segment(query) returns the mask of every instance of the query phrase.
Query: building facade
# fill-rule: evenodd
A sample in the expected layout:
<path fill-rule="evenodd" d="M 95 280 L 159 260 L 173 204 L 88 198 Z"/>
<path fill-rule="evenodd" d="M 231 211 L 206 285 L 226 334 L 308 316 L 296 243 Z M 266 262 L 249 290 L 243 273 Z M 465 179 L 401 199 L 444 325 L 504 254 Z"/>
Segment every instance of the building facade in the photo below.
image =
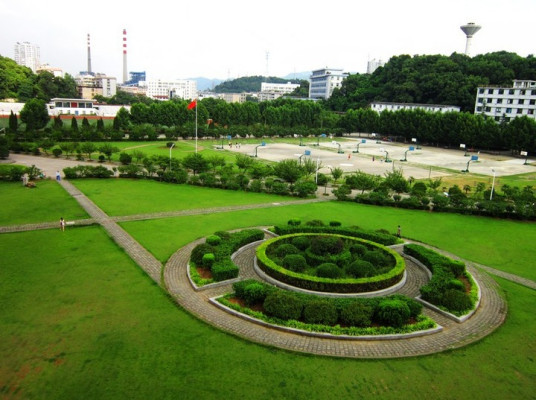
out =
<path fill-rule="evenodd" d="M 130 105 L 109 105 L 99 104 L 96 100 L 80 99 L 58 98 L 53 98 L 47 105 L 48 111 L 50 116 L 66 115 L 81 116 L 113 117 L 115 117 L 118 111 L 122 108 L 124 108 L 130 111 Z"/>
<path fill-rule="evenodd" d="M 83 99 L 89 100 L 93 99 L 97 94 L 105 97 L 111 97 L 115 95 L 117 91 L 117 78 L 107 76 L 104 74 L 98 73 L 96 74 L 83 74 L 79 75 L 75 78 L 79 95 Z"/>
<path fill-rule="evenodd" d="M 477 89 L 477 93 L 474 113 L 484 115 L 492 118 L 498 122 L 507 122 L 516 117 L 525 116 L 536 119 L 536 81 L 528 80 L 514 80 L 512 87 L 500 87 L 496 86 L 480 87 Z"/>
<path fill-rule="evenodd" d="M 144 82 L 140 81 L 139 85 L 147 88 L 147 96 L 154 99 L 161 100 L 168 100 L 171 98 L 180 98 L 189 100 L 197 98 L 197 82 L 193 80 L 149 80 Z"/>
<path fill-rule="evenodd" d="M 370 108 L 375 111 L 379 113 L 386 111 L 414 110 L 418 109 L 423 110 L 427 112 L 439 112 L 443 113 L 450 112 L 460 112 L 460 107 L 451 105 L 420 104 L 414 103 L 406 103 L 384 102 L 374 102 L 370 104 Z"/>
<path fill-rule="evenodd" d="M 367 62 L 367 74 L 372 74 L 377 68 L 382 67 L 385 65 L 385 62 L 380 59 L 381 60 L 379 60 L 374 59 Z"/>
<path fill-rule="evenodd" d="M 64 74 L 62 69 L 57 67 L 53 67 L 47 64 L 46 64 L 39 66 L 36 71 L 37 75 L 38 74 L 42 72 L 47 72 L 51 73 L 54 77 L 59 77 L 63 78 Z"/>
<path fill-rule="evenodd" d="M 333 89 L 341 87 L 343 81 L 348 75 L 347 73 L 343 73 L 343 69 L 332 69 L 326 68 L 312 71 L 312 75 L 310 77 L 309 98 L 318 99 L 327 99 L 331 96 Z"/>
<path fill-rule="evenodd" d="M 35 73 L 40 65 L 40 50 L 39 46 L 32 44 L 28 42 L 17 42 L 14 47 L 14 59 L 17 64 L 28 67 Z"/>

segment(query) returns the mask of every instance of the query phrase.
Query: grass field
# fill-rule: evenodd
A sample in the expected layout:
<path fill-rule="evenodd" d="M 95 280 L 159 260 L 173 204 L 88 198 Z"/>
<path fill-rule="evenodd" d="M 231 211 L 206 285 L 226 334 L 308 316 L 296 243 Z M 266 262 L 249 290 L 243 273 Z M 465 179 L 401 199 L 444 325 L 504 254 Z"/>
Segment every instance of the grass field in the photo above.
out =
<path fill-rule="evenodd" d="M 373 399 L 531 399 L 536 391 L 536 322 L 532 313 L 536 304 L 534 290 L 497 278 L 510 308 L 505 324 L 491 335 L 470 346 L 430 356 L 390 360 L 348 360 L 304 355 L 256 345 L 221 332 L 192 317 L 179 308 L 114 244 L 99 226 L 70 229 L 26 232 L 0 235 L 0 251 L 3 261 L 0 273 L 0 398 L 47 399 L 97 398 L 102 399 L 192 398 L 207 399 L 235 398 L 240 399 Z M 475 261 L 532 276 L 534 253 L 534 224 L 330 202 L 326 203 L 126 223 L 121 225 L 163 261 L 184 243 L 220 229 L 284 222 L 290 218 L 337 220 L 365 227 L 394 229 L 400 222 L 404 235 L 434 244 Z M 63 203 L 69 199 L 44 196 L 40 201 Z M 218 191 L 220 200 L 234 192 Z M 15 191 L 15 187 L 7 186 L 0 193 Z M 128 213 L 132 202 L 124 203 L 124 212 Z M 215 195 L 207 192 L 201 199 Z M 459 231 L 467 236 L 453 234 Z"/>
<path fill-rule="evenodd" d="M 36 188 L 31 189 L 23 186 L 19 183 L 9 183 L 0 181 L 0 202 L 1 206 L 0 219 L 0 225 L 9 225 L 58 221 L 61 216 L 68 220 L 88 218 L 87 214 L 78 204 L 75 199 L 69 196 L 55 181 L 45 180 L 37 181 Z"/>

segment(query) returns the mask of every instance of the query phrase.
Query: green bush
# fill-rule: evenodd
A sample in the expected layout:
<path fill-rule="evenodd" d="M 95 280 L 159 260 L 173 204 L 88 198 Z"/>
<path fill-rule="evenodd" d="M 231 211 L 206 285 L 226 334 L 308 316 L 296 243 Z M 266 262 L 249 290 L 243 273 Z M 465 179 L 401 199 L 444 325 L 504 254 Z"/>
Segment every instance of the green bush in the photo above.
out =
<path fill-rule="evenodd" d="M 376 270 L 372 264 L 366 260 L 362 260 L 358 259 L 353 262 L 347 266 L 346 270 L 349 275 L 356 278 L 360 278 L 373 276 L 376 274 Z"/>
<path fill-rule="evenodd" d="M 303 272 L 307 267 L 307 263 L 305 259 L 302 255 L 298 254 L 288 254 L 283 258 L 282 263 L 283 267 L 290 270 L 297 272 Z"/>
<path fill-rule="evenodd" d="M 385 267 L 390 265 L 389 259 L 384 252 L 383 252 L 379 250 L 375 250 L 371 251 L 367 251 L 362 257 L 363 261 L 367 261 L 376 267 Z"/>
<path fill-rule="evenodd" d="M 276 255 L 281 258 L 283 258 L 288 255 L 293 254 L 298 254 L 300 253 L 299 249 L 294 246 L 294 245 L 286 243 L 282 243 L 284 244 L 279 245 L 276 250 Z"/>
<path fill-rule="evenodd" d="M 239 268 L 229 259 L 218 261 L 213 264 L 211 270 L 214 281 L 221 281 L 236 278 L 239 272 Z"/>
<path fill-rule="evenodd" d="M 465 293 L 455 289 L 447 289 L 443 294 L 441 301 L 441 305 L 452 311 L 464 311 L 472 309 L 472 303 L 470 297 Z"/>
<path fill-rule="evenodd" d="M 314 219 L 316 220 L 311 220 L 306 222 L 307 227 L 308 226 L 311 226 L 320 227 L 325 225 L 323 221 Z"/>
<path fill-rule="evenodd" d="M 349 303 L 341 309 L 340 316 L 341 322 L 348 326 L 365 327 L 370 326 L 373 317 L 374 309 L 363 302 L 357 300 Z"/>
<path fill-rule="evenodd" d="M 300 319 L 302 313 L 303 305 L 302 301 L 296 296 L 283 291 L 274 291 L 266 296 L 263 306 L 268 315 L 285 320 L 296 320 Z"/>
<path fill-rule="evenodd" d="M 352 255 L 359 257 L 363 256 L 368 250 L 369 249 L 365 246 L 360 244 L 352 244 L 349 249 Z"/>
<path fill-rule="evenodd" d="M 24 174 L 29 172 L 29 168 L 24 166 L 18 165 L 2 165 L 0 172 L 0 180 L 10 181 L 15 182 L 21 180 Z"/>
<path fill-rule="evenodd" d="M 311 240 L 311 244 L 310 248 L 311 252 L 317 255 L 323 256 L 327 254 L 332 255 L 340 253 L 344 248 L 344 244 L 343 240 L 339 237 L 333 236 L 314 236 Z"/>
<path fill-rule="evenodd" d="M 381 301 L 378 307 L 377 314 L 378 318 L 383 324 L 396 327 L 400 327 L 407 323 L 410 317 L 410 309 L 406 302 L 400 300 L 394 299 L 388 299 Z"/>
<path fill-rule="evenodd" d="M 236 297 L 244 299 L 245 297 L 245 289 L 248 285 L 259 282 L 253 279 L 245 279 L 247 280 L 243 280 L 233 283 L 232 287 Z"/>
<path fill-rule="evenodd" d="M 127 165 L 131 163 L 132 161 L 132 157 L 130 154 L 123 152 L 121 152 L 119 157 L 119 161 L 124 165 Z"/>
<path fill-rule="evenodd" d="M 59 148 L 55 148 L 51 150 L 53 151 L 52 152 L 55 157 L 57 158 L 64 152 Z"/>
<path fill-rule="evenodd" d="M 295 226 L 299 226 L 301 224 L 301 220 L 298 218 L 293 218 L 288 221 L 288 225 Z"/>
<path fill-rule="evenodd" d="M 216 235 L 211 235 L 206 238 L 206 243 L 212 246 L 217 246 L 221 243 L 222 239 L 220 236 Z"/>
<path fill-rule="evenodd" d="M 457 291 L 465 292 L 465 285 L 460 280 L 456 279 L 451 279 L 448 283 L 447 287 L 450 289 L 459 290 Z"/>
<path fill-rule="evenodd" d="M 244 292 L 243 298 L 247 305 L 252 305 L 260 303 L 262 304 L 266 297 L 268 292 L 266 286 L 259 282 L 255 282 L 250 284 L 245 287 Z"/>
<path fill-rule="evenodd" d="M 205 243 L 204 243 L 197 245 L 192 251 L 190 257 L 191 261 L 196 265 L 202 265 L 203 256 L 206 254 L 211 253 L 215 253 L 214 251 L 214 247 L 209 245 Z"/>
<path fill-rule="evenodd" d="M 215 257 L 213 253 L 207 253 L 203 255 L 201 265 L 206 268 L 211 268 L 215 261 Z"/>
<path fill-rule="evenodd" d="M 338 278 L 342 276 L 342 272 L 340 268 L 335 264 L 331 263 L 323 263 L 317 267 L 316 272 L 317 276 L 326 278 L 330 278 L 334 279 Z"/>
<path fill-rule="evenodd" d="M 327 300 L 322 299 L 306 301 L 303 310 L 303 318 L 306 323 L 313 324 L 333 325 L 337 322 L 338 318 L 338 313 L 336 308 L 334 302 Z"/>
<path fill-rule="evenodd" d="M 338 227 L 342 225 L 341 222 L 337 221 L 330 221 L 329 224 L 329 226 L 334 227 Z"/>
<path fill-rule="evenodd" d="M 291 242 L 295 247 L 302 251 L 306 249 L 311 245 L 311 241 L 309 237 L 305 236 L 298 236 L 294 238 L 293 238 Z"/>
<path fill-rule="evenodd" d="M 230 239 L 232 234 L 226 231 L 218 231 L 214 233 L 214 235 L 219 236 L 221 239 L 226 240 Z"/>

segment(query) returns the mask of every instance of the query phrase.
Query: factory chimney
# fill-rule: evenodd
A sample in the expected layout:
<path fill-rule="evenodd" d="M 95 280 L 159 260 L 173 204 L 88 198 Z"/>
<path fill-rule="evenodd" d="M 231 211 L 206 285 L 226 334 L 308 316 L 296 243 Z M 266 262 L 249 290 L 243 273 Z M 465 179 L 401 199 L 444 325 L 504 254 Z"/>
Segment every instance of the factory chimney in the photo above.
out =
<path fill-rule="evenodd" d="M 127 44 L 126 29 L 123 29 L 123 83 L 124 83 L 128 81 L 127 64 Z"/>
<path fill-rule="evenodd" d="M 91 58 L 90 38 L 90 34 L 88 32 L 87 37 L 87 71 L 89 75 L 92 75 Z"/>

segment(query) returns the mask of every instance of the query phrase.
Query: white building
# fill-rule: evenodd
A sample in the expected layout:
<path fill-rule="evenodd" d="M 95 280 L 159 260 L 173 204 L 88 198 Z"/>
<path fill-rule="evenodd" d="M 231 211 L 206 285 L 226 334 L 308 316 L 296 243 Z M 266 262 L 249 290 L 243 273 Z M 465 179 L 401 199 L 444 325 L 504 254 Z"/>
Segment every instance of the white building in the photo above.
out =
<path fill-rule="evenodd" d="M 422 104 L 412 103 L 406 103 L 384 102 L 374 102 L 370 104 L 371 109 L 379 113 L 386 111 L 414 110 L 418 109 L 423 110 L 427 112 L 439 112 L 443 113 L 450 112 L 459 112 L 461 107 L 450 105 Z"/>
<path fill-rule="evenodd" d="M 273 83 L 261 82 L 261 91 L 258 97 L 260 101 L 269 101 L 274 100 L 286 94 L 292 93 L 295 89 L 300 87 L 300 84 L 294 84 L 290 82 L 284 83 Z"/>
<path fill-rule="evenodd" d="M 189 100 L 197 98 L 197 82 L 193 80 L 150 80 L 143 82 L 143 81 L 139 83 L 140 87 L 147 87 L 147 96 L 154 99 L 163 100 L 168 100 L 171 98 L 180 98 Z"/>
<path fill-rule="evenodd" d="M 40 50 L 39 46 L 32 44 L 28 42 L 17 42 L 14 47 L 14 59 L 17 64 L 28 67 L 35 73 L 40 65 Z"/>
<path fill-rule="evenodd" d="M 48 64 L 43 64 L 45 65 L 41 65 L 37 68 L 36 73 L 38 74 L 42 72 L 49 72 L 55 77 L 59 77 L 63 78 L 64 74 L 62 69 L 57 67 L 53 67 Z"/>
<path fill-rule="evenodd" d="M 343 69 L 332 69 L 326 68 L 312 71 L 312 75 L 310 77 L 309 98 L 319 98 L 328 99 L 331 95 L 334 88 L 340 88 L 344 79 L 349 75 L 347 73 L 343 73 Z"/>
<path fill-rule="evenodd" d="M 130 111 L 130 105 L 110 105 L 98 104 L 96 100 L 80 99 L 54 98 L 47 105 L 48 111 L 50 116 L 66 115 L 81 116 L 113 117 L 115 117 L 118 111 L 122 108 L 124 108 Z"/>
<path fill-rule="evenodd" d="M 75 78 L 79 95 L 83 99 L 91 100 L 97 95 L 101 95 L 105 97 L 110 97 L 115 95 L 117 91 L 117 79 L 114 77 L 110 77 L 101 73 L 95 74 L 83 74 L 79 75 Z"/>
<path fill-rule="evenodd" d="M 507 122 L 516 117 L 521 116 L 526 116 L 530 118 L 536 119 L 536 81 L 528 80 L 513 80 L 513 87 L 500 87 L 496 86 L 482 87 L 478 87 L 475 105 L 475 114 L 481 114 L 493 118 L 498 122 L 504 121 Z"/>
<path fill-rule="evenodd" d="M 367 62 L 367 74 L 372 74 L 377 68 L 382 67 L 385 65 L 385 62 L 380 59 L 381 60 L 379 60 L 374 59 Z"/>

